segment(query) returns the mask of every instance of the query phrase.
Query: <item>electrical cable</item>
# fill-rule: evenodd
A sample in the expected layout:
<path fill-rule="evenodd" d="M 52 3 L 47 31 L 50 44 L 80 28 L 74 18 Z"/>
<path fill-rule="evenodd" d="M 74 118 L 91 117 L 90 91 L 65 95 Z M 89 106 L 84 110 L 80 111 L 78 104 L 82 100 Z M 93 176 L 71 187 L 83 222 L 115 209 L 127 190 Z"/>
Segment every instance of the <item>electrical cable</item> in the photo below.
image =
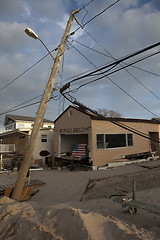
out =
<path fill-rule="evenodd" d="M 33 105 L 40 103 L 42 101 L 36 101 L 38 102 L 34 102 L 34 103 L 23 106 L 15 108 L 11 110 L 5 111 L 7 112 L 0 113 L 0 116 L 5 114 L 19 110 Z"/>
<path fill-rule="evenodd" d="M 160 74 L 154 73 L 145 69 L 140 68 L 136 66 L 132 66 L 132 67 L 142 71 L 150 74 L 155 76 L 160 77 Z"/>
<path fill-rule="evenodd" d="M 105 48 L 105 52 L 106 50 L 108 54 L 106 54 L 102 52 L 96 50 L 88 46 L 83 43 L 81 43 L 78 41 L 72 38 L 69 38 L 73 41 L 71 42 L 74 42 L 84 47 L 93 51 L 102 55 L 116 60 L 116 58 L 114 58 Z M 155 76 L 160 77 L 160 74 L 155 73 L 147 70 L 145 69 L 143 69 L 139 67 L 135 66 L 131 66 L 131 67 L 145 72 Z M 93 38 L 95 42 L 104 49 L 97 41 Z M 124 63 L 122 64 L 126 64 L 128 63 Z"/>
<path fill-rule="evenodd" d="M 160 42 L 159 42 L 155 44 L 154 44 L 140 50 L 130 54 L 130 55 L 125 56 L 119 59 L 104 66 L 90 72 L 90 73 L 83 75 L 80 77 L 76 78 L 71 81 L 70 82 L 70 83 L 78 80 L 84 78 L 88 77 L 92 74 L 97 73 L 99 71 L 101 71 L 115 64 L 115 63 L 118 64 L 126 60 L 127 60 L 132 57 L 136 57 L 135 56 L 145 52 L 146 51 L 147 51 L 160 45 Z"/>
<path fill-rule="evenodd" d="M 118 72 L 118 71 L 126 69 L 128 67 L 132 66 L 133 64 L 137 64 L 137 63 L 147 59 L 156 55 L 160 53 L 160 51 L 158 51 L 156 52 L 151 54 L 143 57 L 139 59 L 129 63 L 124 66 L 118 68 L 112 72 L 107 75 L 104 75 L 104 77 L 105 77 L 114 73 Z M 108 73 L 108 70 L 104 70 L 106 71 L 94 74 L 89 75 L 91 76 L 95 76 L 105 74 L 107 71 Z M 118 64 L 119 63 L 115 64 L 117 67 Z"/>
<path fill-rule="evenodd" d="M 102 11 L 96 15 L 86 22 L 82 27 L 81 23 L 80 26 L 75 30 L 68 35 L 68 37 L 74 35 L 79 29 L 83 28 L 89 23 L 94 20 L 94 19 L 102 14 L 116 4 L 121 0 L 117 0 L 117 1 L 113 3 L 107 7 Z M 82 10 L 85 6 L 89 5 L 88 4 L 83 7 L 79 9 Z"/>
<path fill-rule="evenodd" d="M 111 74 L 104 75 L 104 73 L 106 73 L 106 71 L 104 72 L 99 73 L 102 74 L 103 74 L 103 76 L 95 80 L 90 81 L 90 83 L 92 83 L 101 79 L 105 77 L 106 77 L 115 85 L 121 90 L 128 96 L 138 104 L 146 110 L 155 116 L 159 118 L 159 116 L 158 115 L 154 113 L 138 101 L 126 91 L 116 83 L 107 76 Z M 128 67 L 128 63 L 127 65 L 119 69 L 120 70 L 125 69 L 123 68 Z M 94 67 L 98 68 L 92 63 L 89 59 L 89 64 L 90 62 Z M 81 87 L 88 84 L 88 83 L 81 85 Z M 158 53 L 153 53 L 155 54 L 151 54 L 148 56 L 152 55 L 152 56 Z M 137 60 L 136 59 L 136 63 L 138 61 L 138 62 L 142 60 Z M 144 59 L 145 58 L 146 60 L 146 56 L 141 59 Z M 116 62 L 116 66 L 118 64 L 120 64 Z M 80 53 L 83 57 L 84 55 Z M 87 60 L 88 60 L 86 57 L 84 58 Z M 118 70 L 113 71 L 115 72 Z M 79 86 L 78 91 L 80 88 Z M 78 52 L 80 52 L 79 49 Z M 157 52 L 160 53 L 160 51 Z M 73 46 L 71 43 L 70 44 Z M 74 48 L 77 50 L 75 47 Z M 134 64 L 133 62 L 132 64 Z"/>
<path fill-rule="evenodd" d="M 47 54 L 40 59 L 35 63 L 32 65 L 27 69 L 19 75 L 14 79 L 4 86 L 0 88 L 0 92 L 1 91 L 10 85 L 22 76 L 34 67 L 43 60 L 49 55 L 51 55 L 49 53 Z M 50 52 L 57 51 L 59 46 L 57 47 Z"/>
<path fill-rule="evenodd" d="M 83 26 L 84 27 L 89 23 L 102 14 L 116 4 L 121 0 L 118 0 L 116 1 L 107 7 L 102 11 L 96 15 L 86 22 Z"/>
<path fill-rule="evenodd" d="M 2 113 L 0 113 L 0 117 L 1 116 L 5 114 L 19 110 L 25 108 L 29 107 L 33 105 L 35 105 L 41 102 L 41 100 L 39 101 L 34 102 L 30 104 L 24 105 L 26 106 L 20 106 L 25 104 L 24 103 L 26 103 L 30 101 L 32 100 L 30 100 L 27 101 L 23 103 L 24 104 L 20 104 Z M 48 101 L 48 103 L 51 99 L 58 100 L 59 100 L 59 95 L 55 95 L 57 96 L 51 97 L 50 98 Z M 43 96 L 41 95 L 38 96 L 33 98 L 32 101 L 34 99 L 40 96 Z M 58 99 L 55 98 L 58 97 Z"/>
<path fill-rule="evenodd" d="M 126 72 L 131 76 L 141 85 L 147 90 L 154 96 L 158 99 L 160 100 L 160 97 L 158 96 L 152 91 L 147 87 L 131 73 L 130 74 L 129 70 L 125 69 Z M 105 56 L 110 57 L 116 61 L 117 59 L 112 56 L 110 52 L 103 48 L 107 53 L 109 55 L 104 54 Z M 90 49 L 91 50 L 95 50 L 91 48 L 90 48 L 83 44 L 73 39 L 72 38 L 73 41 L 81 45 Z M 123 63 L 126 64 L 127 66 L 127 63 Z M 121 66 L 123 65 L 121 64 L 120 64 Z M 102 47 L 100 44 L 99 45 Z M 99 51 L 98 53 L 100 53 Z"/>
<path fill-rule="evenodd" d="M 127 70 L 128 74 L 129 74 L 138 82 L 154 96 L 158 99 L 160 100 L 160 97 L 158 96 L 152 91 L 147 87 L 140 81 L 131 73 L 130 74 L 129 70 L 125 69 L 126 72 Z M 112 59 L 116 60 L 117 59 L 113 57 L 109 51 L 108 51 L 104 48 L 103 48 L 101 44 L 99 44 L 97 40 L 94 39 L 96 38 L 91 37 L 93 36 L 86 31 L 88 30 L 85 30 L 86 33 L 95 41 L 96 41 L 96 44 L 97 42 L 99 46 L 102 47 L 103 51 L 104 49 L 106 53 L 107 52 Z M 131 66 L 137 68 L 140 70 L 147 72 L 151 74 L 153 74 L 157 76 L 157 74 L 152 73 L 146 70 L 146 71 L 135 66 Z M 107 55 L 105 55 L 107 56 L 109 55 Z M 126 64 L 125 62 L 124 64 Z M 122 65 L 121 63 L 120 65 Z M 160 76 L 159 74 L 158 76 Z"/>
<path fill-rule="evenodd" d="M 90 3 L 94 1 L 95 0 L 92 0 L 90 1 L 85 5 L 82 7 L 84 8 L 90 4 Z"/>
<path fill-rule="evenodd" d="M 39 97 L 43 95 L 38 95 L 40 96 L 37 96 L 27 101 L 25 101 L 25 102 L 14 107 L 5 112 L 1 113 L 0 114 L 1 115 L 3 115 L 10 112 L 16 111 L 20 109 L 34 105 L 39 103 L 40 101 L 30 104 L 27 105 L 23 107 L 24 106 L 20 107 L 22 105 L 23 105 L 28 102 L 33 100 L 34 99 L 38 98 Z M 86 85 L 85 83 L 83 86 Z M 158 115 L 153 114 L 156 116 Z M 118 71 L 117 69 L 116 71 Z M 95 81 L 94 79 L 93 81 Z M 88 82 L 87 84 L 89 84 Z"/>
<path fill-rule="evenodd" d="M 129 130 L 130 132 L 135 133 L 135 134 L 150 140 L 160 143 L 160 139 L 158 140 L 150 138 L 149 135 L 146 134 L 140 131 L 128 126 L 125 124 L 120 123 L 116 121 L 111 118 L 108 118 L 100 114 L 96 111 L 92 109 L 87 107 L 80 103 L 72 96 L 68 94 L 68 98 L 65 93 L 61 93 L 68 101 L 75 105 L 79 105 L 78 106 L 83 108 L 93 113 L 99 117 L 103 120 L 106 120 L 126 130 Z"/>
<path fill-rule="evenodd" d="M 106 53 L 100 52 L 90 47 L 85 45 L 86 44 L 81 43 L 78 41 L 71 38 L 70 38 L 73 42 L 77 43 L 82 46 L 87 48 L 95 52 L 107 57 L 111 57 L 110 56 L 105 54 Z"/>

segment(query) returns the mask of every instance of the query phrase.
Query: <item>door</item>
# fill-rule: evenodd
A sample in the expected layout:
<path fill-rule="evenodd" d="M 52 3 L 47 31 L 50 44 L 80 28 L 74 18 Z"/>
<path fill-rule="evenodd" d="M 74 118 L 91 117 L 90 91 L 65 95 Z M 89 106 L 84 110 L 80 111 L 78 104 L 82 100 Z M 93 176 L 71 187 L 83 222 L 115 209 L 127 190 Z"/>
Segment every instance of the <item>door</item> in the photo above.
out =
<path fill-rule="evenodd" d="M 151 143 L 151 151 L 153 152 L 157 151 L 157 155 L 159 155 L 160 157 L 159 143 L 153 140 L 151 140 L 150 145 Z M 158 141 L 159 141 L 159 133 L 157 132 L 149 132 L 149 135 L 151 139 L 154 139 Z"/>

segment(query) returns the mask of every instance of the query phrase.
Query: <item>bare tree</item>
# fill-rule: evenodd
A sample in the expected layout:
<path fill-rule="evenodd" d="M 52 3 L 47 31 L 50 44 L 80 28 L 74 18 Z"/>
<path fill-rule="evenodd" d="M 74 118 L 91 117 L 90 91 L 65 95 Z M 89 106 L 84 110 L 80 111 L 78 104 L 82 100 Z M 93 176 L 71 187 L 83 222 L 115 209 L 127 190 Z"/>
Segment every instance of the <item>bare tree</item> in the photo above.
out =
<path fill-rule="evenodd" d="M 121 118 L 122 116 L 123 115 L 115 111 L 111 110 L 103 109 L 104 108 L 100 109 L 97 109 L 97 112 L 102 115 L 106 117 L 117 118 Z"/>

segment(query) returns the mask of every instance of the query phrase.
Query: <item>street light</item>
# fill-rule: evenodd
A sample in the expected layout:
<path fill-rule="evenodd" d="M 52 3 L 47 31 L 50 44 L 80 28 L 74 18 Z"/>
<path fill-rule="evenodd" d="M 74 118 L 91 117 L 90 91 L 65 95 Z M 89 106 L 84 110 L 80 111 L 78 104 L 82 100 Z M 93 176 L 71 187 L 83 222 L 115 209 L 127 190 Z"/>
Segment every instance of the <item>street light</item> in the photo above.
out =
<path fill-rule="evenodd" d="M 55 61 L 55 59 L 51 52 L 50 51 L 44 43 L 32 29 L 28 28 L 26 28 L 25 31 L 26 34 L 31 37 L 35 39 L 38 39 L 44 46 L 54 61 Z"/>
<path fill-rule="evenodd" d="M 35 39 L 38 39 L 38 35 L 31 29 L 30 28 L 26 28 L 25 31 L 26 34 Z"/>

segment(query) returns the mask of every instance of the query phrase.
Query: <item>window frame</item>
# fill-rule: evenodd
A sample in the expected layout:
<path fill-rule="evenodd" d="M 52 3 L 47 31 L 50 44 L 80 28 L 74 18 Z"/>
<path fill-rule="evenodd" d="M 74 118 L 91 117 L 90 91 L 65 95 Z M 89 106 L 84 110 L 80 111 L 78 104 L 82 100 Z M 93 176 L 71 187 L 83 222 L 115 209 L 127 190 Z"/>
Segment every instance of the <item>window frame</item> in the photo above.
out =
<path fill-rule="evenodd" d="M 41 134 L 41 142 L 48 142 L 48 135 L 46 134 Z"/>
<path fill-rule="evenodd" d="M 121 133 L 115 134 L 117 133 L 112 134 L 108 133 L 109 134 L 96 134 L 96 149 L 99 150 L 115 149 L 124 148 L 133 147 L 134 144 L 132 143 L 134 142 L 133 139 L 133 134 L 131 133 Z M 106 138 L 107 140 L 107 135 L 124 135 L 125 137 L 125 146 L 119 146 L 111 147 L 107 147 Z M 98 136 L 102 135 L 101 136 L 103 135 L 103 143 L 99 141 L 98 143 Z M 103 147 L 99 148 L 101 147 L 98 147 L 98 144 L 102 144 Z"/>
<path fill-rule="evenodd" d="M 103 147 L 100 148 L 96 147 L 98 148 L 96 149 L 106 149 L 104 148 L 105 146 L 105 140 L 104 139 L 105 135 L 103 134 L 96 134 L 96 146 L 99 146 L 97 145 L 99 144 L 103 144 Z M 103 139 L 102 140 L 104 141 L 98 140 L 98 136 L 103 136 Z"/>

